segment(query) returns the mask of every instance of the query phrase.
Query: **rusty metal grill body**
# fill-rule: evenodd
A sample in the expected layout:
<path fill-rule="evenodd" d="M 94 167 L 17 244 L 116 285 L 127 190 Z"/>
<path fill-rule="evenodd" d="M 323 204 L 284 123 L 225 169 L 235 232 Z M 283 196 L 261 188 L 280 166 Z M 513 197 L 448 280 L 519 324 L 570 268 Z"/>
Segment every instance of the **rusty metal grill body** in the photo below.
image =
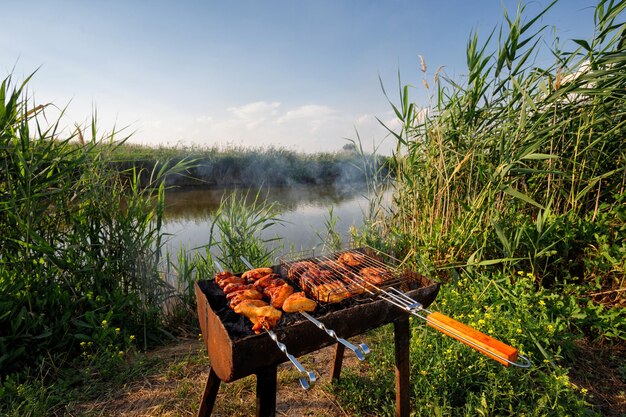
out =
<path fill-rule="evenodd" d="M 198 415 L 203 416 L 210 415 L 220 382 L 230 382 L 253 374 L 257 374 L 257 415 L 273 415 L 272 397 L 275 405 L 275 389 L 267 391 L 267 384 L 273 381 L 275 387 L 276 366 L 288 360 L 267 333 L 257 335 L 243 332 L 231 323 L 242 319 L 232 312 L 222 291 L 214 281 L 198 281 L 196 287 L 197 306 L 200 325 L 211 363 L 209 378 Z M 322 303 L 312 315 L 343 338 L 350 338 L 389 323 L 396 323 L 396 334 L 401 331 L 402 337 L 396 340 L 396 356 L 408 360 L 408 318 L 407 314 L 384 300 L 372 297 L 373 292 L 355 278 L 342 281 L 351 294 L 335 303 Z M 337 346 L 332 374 L 335 379 L 339 377 L 344 348 L 337 340 L 321 331 L 311 322 L 296 313 L 290 314 L 284 313 L 281 321 L 274 330 L 279 340 L 287 346 L 291 354 L 297 357 L 333 344 Z M 400 285 L 408 295 L 426 305 L 430 305 L 438 295 L 439 285 L 425 277 L 410 273 L 399 274 L 396 269 L 386 265 L 390 273 L 385 275 L 384 285 Z M 291 261 L 284 260 L 273 268 L 274 272 L 288 280 L 288 267 L 295 262 L 304 261 L 312 258 L 302 258 Z M 407 398 L 401 401 L 408 410 L 408 384 L 398 382 L 398 375 L 396 386 L 397 391 Z M 317 264 L 337 258 L 342 252 L 313 259 Z M 408 363 L 402 366 L 402 379 L 408 379 Z M 352 269 L 349 276 L 358 277 L 358 270 Z M 372 263 L 371 267 L 381 267 Z M 400 328 L 397 323 L 403 323 Z"/>

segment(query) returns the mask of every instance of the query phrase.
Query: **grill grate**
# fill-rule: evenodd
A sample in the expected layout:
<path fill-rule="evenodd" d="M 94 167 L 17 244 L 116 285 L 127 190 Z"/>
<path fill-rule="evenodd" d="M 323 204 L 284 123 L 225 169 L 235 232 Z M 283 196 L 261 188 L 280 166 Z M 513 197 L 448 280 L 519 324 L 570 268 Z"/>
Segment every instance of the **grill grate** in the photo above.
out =
<path fill-rule="evenodd" d="M 282 259 L 280 263 L 282 275 L 298 285 L 311 297 L 325 303 L 336 303 L 357 295 L 378 295 L 381 289 L 392 287 L 403 287 L 410 279 L 410 275 L 402 272 L 397 266 L 399 262 L 391 257 L 368 247 L 361 247 L 329 253 L 316 254 L 312 251 L 299 252 Z"/>

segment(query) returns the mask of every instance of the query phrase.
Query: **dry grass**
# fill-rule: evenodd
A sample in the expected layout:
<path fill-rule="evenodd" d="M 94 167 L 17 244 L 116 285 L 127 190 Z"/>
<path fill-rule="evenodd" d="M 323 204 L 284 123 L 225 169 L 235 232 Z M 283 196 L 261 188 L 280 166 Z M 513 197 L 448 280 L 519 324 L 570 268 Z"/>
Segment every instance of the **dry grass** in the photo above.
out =
<path fill-rule="evenodd" d="M 209 359 L 201 342 L 187 339 L 151 352 L 147 355 L 158 364 L 142 377 L 121 387 L 113 387 L 96 399 L 91 401 L 75 404 L 68 408 L 65 415 L 75 417 L 117 416 L 122 417 L 172 417 L 195 416 L 208 374 Z M 626 345 L 603 346 L 582 340 L 578 347 L 581 353 L 572 363 L 571 383 L 589 390 L 592 395 L 589 399 L 605 416 L 617 417 L 626 415 L 626 385 L 623 374 L 626 370 L 622 359 L 626 354 Z M 288 364 L 280 365 L 278 371 L 277 416 L 306 417 L 352 416 L 333 395 L 330 382 L 331 365 L 334 352 L 332 346 L 299 358 L 303 364 L 317 373 L 319 381 L 308 391 L 301 390 L 298 383 L 298 373 Z M 213 413 L 213 417 L 241 417 L 255 415 L 255 377 L 251 376 L 228 384 L 221 384 Z M 369 363 L 360 364 L 353 355 L 346 354 L 343 370 L 357 370 L 366 376 Z"/>
<path fill-rule="evenodd" d="M 158 349 L 148 355 L 153 359 L 157 359 L 161 364 L 157 369 L 152 369 L 150 374 L 124 386 L 104 393 L 97 399 L 73 405 L 66 415 L 74 417 L 117 416 L 130 417 L 157 416 L 164 417 L 195 416 L 208 374 L 209 361 L 201 342 L 192 340 L 183 340 L 178 343 Z M 300 358 L 303 364 L 317 373 L 319 382 L 306 392 L 298 386 L 298 373 L 288 364 L 279 365 L 278 375 L 277 415 L 293 417 L 316 416 L 348 416 L 329 391 L 333 348 L 329 347 Z M 255 377 L 251 376 L 228 384 L 221 384 L 212 416 L 247 416 L 255 414 Z M 356 366 L 358 361 L 347 354 L 344 360 L 344 368 Z"/>
<path fill-rule="evenodd" d="M 585 339 L 581 339 L 576 346 L 579 353 L 573 360 L 571 382 L 581 388 L 587 389 L 593 396 L 589 399 L 606 417 L 621 417 L 626 416 L 626 360 L 626 342 L 610 345 L 606 345 L 598 343 L 593 343 Z"/>

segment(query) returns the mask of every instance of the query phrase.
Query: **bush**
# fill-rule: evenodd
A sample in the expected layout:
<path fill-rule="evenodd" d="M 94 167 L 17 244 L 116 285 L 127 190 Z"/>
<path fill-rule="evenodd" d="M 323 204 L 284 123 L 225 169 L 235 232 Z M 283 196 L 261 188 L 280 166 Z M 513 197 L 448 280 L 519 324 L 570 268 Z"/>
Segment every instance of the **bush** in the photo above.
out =
<path fill-rule="evenodd" d="M 137 171 L 119 173 L 106 165 L 109 155 L 117 146 L 113 134 L 97 140 L 94 125 L 91 139 L 86 141 L 80 128 L 63 139 L 57 130 L 59 122 L 46 126 L 41 124 L 46 106 L 33 106 L 23 94 L 27 81 L 15 88 L 9 76 L 0 86 L 0 248 L 0 328 L 4 329 L 0 338 L 0 367 L 3 375 L 36 366 L 43 360 L 80 357 L 82 342 L 100 343 L 101 322 L 105 319 L 112 328 L 120 328 L 128 338 L 132 334 L 141 344 L 162 339 L 161 325 L 162 319 L 161 305 L 165 291 L 156 269 L 160 244 L 160 222 L 163 206 L 163 180 L 166 172 L 153 172 L 151 185 L 159 190 L 155 203 L 152 188 L 139 188 Z M 113 353 L 127 348 L 122 339 L 109 341 Z"/>

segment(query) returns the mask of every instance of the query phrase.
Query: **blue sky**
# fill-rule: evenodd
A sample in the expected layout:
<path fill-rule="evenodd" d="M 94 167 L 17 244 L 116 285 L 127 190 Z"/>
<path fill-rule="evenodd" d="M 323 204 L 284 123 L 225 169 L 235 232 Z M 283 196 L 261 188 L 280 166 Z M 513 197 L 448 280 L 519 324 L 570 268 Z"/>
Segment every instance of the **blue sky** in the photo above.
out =
<path fill-rule="evenodd" d="M 465 71 L 465 48 L 470 31 L 476 30 L 483 39 L 503 20 L 503 5 L 514 15 L 518 1 L 483 0 L 479 1 L 368 0 L 212 1 L 33 1 L 5 3 L 0 28 L 0 78 L 12 73 L 18 80 L 40 67 L 29 87 L 37 103 L 50 103 L 67 108 L 64 124 L 87 123 L 96 107 L 101 132 L 123 127 L 134 133 L 130 141 L 146 144 L 217 146 L 285 147 L 299 151 L 336 151 L 348 142 L 343 138 L 355 138 L 357 129 L 367 150 L 378 144 L 380 153 L 387 153 L 392 145 L 375 117 L 393 124 L 393 115 L 379 85 L 379 75 L 394 100 L 399 70 L 403 83 L 416 85 L 412 96 L 420 106 L 428 103 L 421 79 L 430 80 L 441 65 L 448 75 L 462 82 Z M 554 30 L 561 39 L 592 37 L 594 1 L 561 0 L 540 22 L 553 28 L 546 32 L 545 43 L 552 43 Z M 532 16 L 550 2 L 539 0 L 528 2 L 527 16 Z M 429 67 L 425 75 L 419 72 L 421 54 Z"/>

